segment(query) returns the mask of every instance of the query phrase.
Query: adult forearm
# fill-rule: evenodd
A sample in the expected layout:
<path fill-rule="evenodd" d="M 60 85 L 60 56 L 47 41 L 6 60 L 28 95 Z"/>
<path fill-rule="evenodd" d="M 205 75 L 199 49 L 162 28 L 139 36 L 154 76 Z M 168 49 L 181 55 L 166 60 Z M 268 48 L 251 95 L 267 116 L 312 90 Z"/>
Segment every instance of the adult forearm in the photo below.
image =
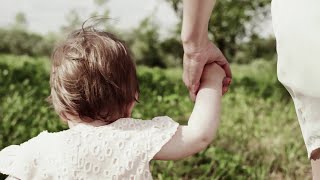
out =
<path fill-rule="evenodd" d="M 199 46 L 206 42 L 208 38 L 208 25 L 209 21 L 215 2 L 215 0 L 183 0 L 183 21 L 182 25 L 181 38 L 184 45 L 188 45 Z"/>

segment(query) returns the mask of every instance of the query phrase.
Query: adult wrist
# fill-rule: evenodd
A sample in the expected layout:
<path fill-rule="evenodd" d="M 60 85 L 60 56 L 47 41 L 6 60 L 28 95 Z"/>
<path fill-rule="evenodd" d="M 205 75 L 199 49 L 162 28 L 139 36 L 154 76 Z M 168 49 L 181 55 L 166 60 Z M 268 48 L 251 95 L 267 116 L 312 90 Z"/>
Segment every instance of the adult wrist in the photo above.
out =
<path fill-rule="evenodd" d="M 209 42 L 208 36 L 201 37 L 197 36 L 187 36 L 182 34 L 181 37 L 181 39 L 183 47 L 185 53 L 193 53 L 200 52 L 207 46 L 210 41 Z"/>

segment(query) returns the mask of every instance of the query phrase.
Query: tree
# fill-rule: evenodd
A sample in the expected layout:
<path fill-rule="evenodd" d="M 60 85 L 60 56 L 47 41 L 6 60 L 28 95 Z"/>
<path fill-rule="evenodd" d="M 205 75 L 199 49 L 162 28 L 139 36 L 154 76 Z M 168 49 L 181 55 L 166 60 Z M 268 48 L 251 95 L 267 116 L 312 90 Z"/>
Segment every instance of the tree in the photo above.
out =
<path fill-rule="evenodd" d="M 98 7 L 103 5 L 107 3 L 109 1 L 107 0 L 94 0 L 94 4 L 95 2 L 96 6 L 98 6 Z"/>
<path fill-rule="evenodd" d="M 18 12 L 15 16 L 15 21 L 13 27 L 15 29 L 26 29 L 26 28 L 28 24 L 27 19 L 24 13 L 22 12 Z"/>
<path fill-rule="evenodd" d="M 182 47 L 180 39 L 175 36 L 169 36 L 169 37 L 161 41 L 159 45 L 162 53 L 163 59 L 165 62 L 167 66 L 174 67 L 181 66 L 183 62 L 182 63 L 183 51 L 183 47 Z"/>
<path fill-rule="evenodd" d="M 75 10 L 77 9 L 72 9 L 67 15 L 66 17 L 67 25 L 62 26 L 61 29 L 63 32 L 67 32 L 67 33 L 80 28 L 83 22 L 82 21 L 77 11 Z"/>
<path fill-rule="evenodd" d="M 216 5 L 210 19 L 209 26 L 209 36 L 214 40 L 217 45 L 227 57 L 231 62 L 239 46 L 243 41 L 244 37 L 250 40 L 252 35 L 255 34 L 254 30 L 257 25 L 265 18 L 269 15 L 270 0 L 217 0 Z M 182 0 L 166 0 L 173 8 L 178 15 L 182 18 Z M 181 26 L 177 27 L 180 28 Z"/>
<path fill-rule="evenodd" d="M 156 23 L 150 20 L 150 18 L 145 18 L 140 24 L 130 35 L 131 38 L 127 41 L 131 44 L 131 48 L 135 57 L 137 64 L 141 64 L 153 67 L 155 66 L 163 68 L 167 66 L 166 65 L 163 60 L 163 58 L 161 54 L 161 51 L 159 41 L 159 35 L 158 31 L 159 27 Z"/>

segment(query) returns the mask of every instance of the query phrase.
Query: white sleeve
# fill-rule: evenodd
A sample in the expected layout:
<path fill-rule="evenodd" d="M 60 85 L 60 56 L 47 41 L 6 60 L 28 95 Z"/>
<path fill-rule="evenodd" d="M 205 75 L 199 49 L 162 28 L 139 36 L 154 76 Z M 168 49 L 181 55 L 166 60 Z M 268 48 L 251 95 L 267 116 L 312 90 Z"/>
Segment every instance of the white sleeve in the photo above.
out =
<path fill-rule="evenodd" d="M 11 145 L 0 151 L 0 172 L 3 174 L 17 178 L 22 179 L 26 179 L 26 175 L 28 168 L 27 164 L 24 159 L 24 157 L 28 157 L 22 155 L 23 149 L 21 146 L 17 145 Z"/>
<path fill-rule="evenodd" d="M 179 125 L 177 122 L 173 121 L 170 117 L 166 116 L 162 116 L 160 117 L 156 117 L 152 119 L 149 123 L 150 127 L 148 129 L 148 137 L 145 138 L 149 141 L 147 141 L 148 148 L 147 150 L 148 156 L 148 160 L 150 161 L 172 137 L 175 133 L 176 132 Z"/>
<path fill-rule="evenodd" d="M 25 179 L 30 179 L 31 176 L 32 178 L 32 174 L 35 169 L 32 162 L 32 158 L 30 157 L 30 153 L 34 152 L 38 149 L 35 149 L 38 138 L 36 137 L 35 137 L 24 143 L 20 145 L 12 145 L 7 147 L 0 151 L 0 172 L 3 174 L 16 178 L 24 180 Z"/>

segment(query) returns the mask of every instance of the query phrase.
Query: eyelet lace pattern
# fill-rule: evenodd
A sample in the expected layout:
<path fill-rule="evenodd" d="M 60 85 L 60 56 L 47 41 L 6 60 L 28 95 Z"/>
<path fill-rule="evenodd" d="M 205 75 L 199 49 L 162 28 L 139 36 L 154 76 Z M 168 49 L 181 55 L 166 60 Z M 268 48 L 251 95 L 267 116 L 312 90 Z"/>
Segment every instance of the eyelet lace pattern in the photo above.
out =
<path fill-rule="evenodd" d="M 22 179 L 75 179 L 79 180 L 92 179 L 128 179 L 133 180 L 148 179 L 152 179 L 149 167 L 149 162 L 164 144 L 168 142 L 177 130 L 178 124 L 168 117 L 165 116 L 153 118 L 152 120 L 140 120 L 129 118 L 122 118 L 111 124 L 105 126 L 95 127 L 80 124 L 73 128 L 65 131 L 54 133 L 43 132 L 36 137 L 20 145 L 12 145 L 0 151 L 0 172 L 9 175 Z"/>

